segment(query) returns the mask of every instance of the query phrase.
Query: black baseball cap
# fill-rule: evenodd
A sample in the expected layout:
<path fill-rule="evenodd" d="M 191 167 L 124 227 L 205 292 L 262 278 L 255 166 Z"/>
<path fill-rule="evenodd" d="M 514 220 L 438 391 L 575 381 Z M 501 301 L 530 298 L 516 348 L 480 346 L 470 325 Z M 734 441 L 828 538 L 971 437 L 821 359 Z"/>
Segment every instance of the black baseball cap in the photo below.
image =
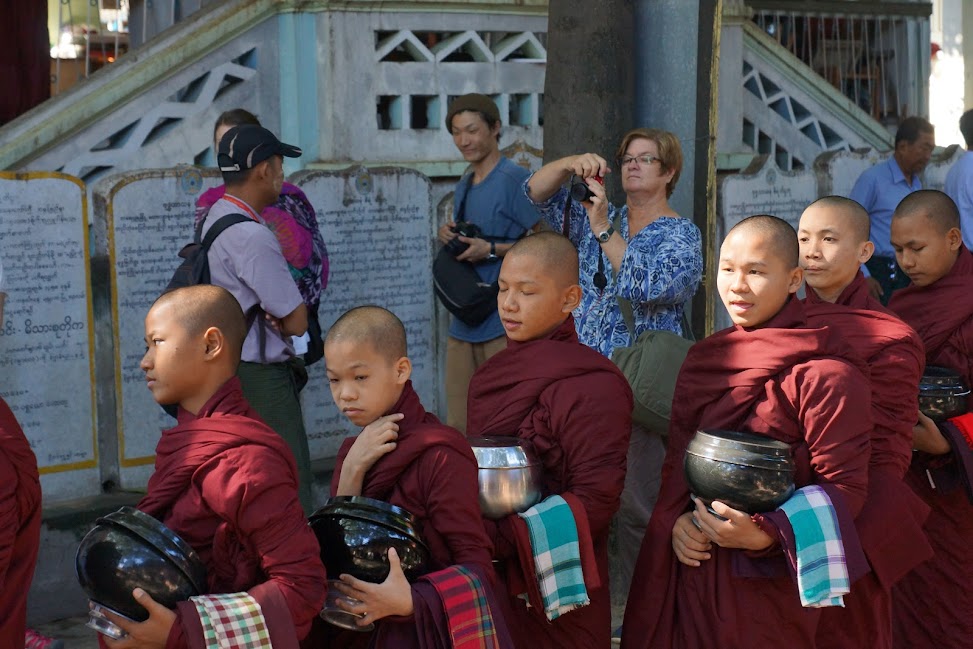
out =
<path fill-rule="evenodd" d="M 232 128 L 225 133 L 219 143 L 218 148 L 217 161 L 220 170 L 226 172 L 242 171 L 251 169 L 261 162 L 275 155 L 295 158 L 301 156 L 302 150 L 298 147 L 280 142 L 272 132 L 260 126 L 252 125 L 240 125 Z"/>

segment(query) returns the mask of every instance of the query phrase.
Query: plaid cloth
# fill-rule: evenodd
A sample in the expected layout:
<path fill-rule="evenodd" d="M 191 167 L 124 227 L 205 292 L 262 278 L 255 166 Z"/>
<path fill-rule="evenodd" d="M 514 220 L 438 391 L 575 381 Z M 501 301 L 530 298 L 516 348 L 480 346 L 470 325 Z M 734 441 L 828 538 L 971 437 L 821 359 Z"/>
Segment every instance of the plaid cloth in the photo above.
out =
<path fill-rule="evenodd" d="M 204 633 L 205 646 L 209 649 L 272 649 L 270 635 L 259 603 L 246 592 L 240 593 L 198 596 L 191 598 L 199 615 Z"/>
<path fill-rule="evenodd" d="M 534 559 L 535 573 L 543 602 L 545 614 L 550 621 L 576 608 L 586 605 L 590 602 L 585 585 L 582 570 L 577 527 L 570 507 L 560 495 L 554 495 L 518 515 L 527 522 Z"/>
<path fill-rule="evenodd" d="M 475 573 L 462 566 L 453 566 L 444 570 L 429 574 L 420 579 L 430 582 L 441 598 L 449 624 L 449 631 L 454 649 L 500 649 L 489 602 L 480 580 Z"/>
<path fill-rule="evenodd" d="M 787 517 L 792 527 L 797 547 L 797 580 L 802 606 L 809 607 L 844 606 L 842 595 L 851 592 L 843 544 L 835 511 L 827 493 L 820 486 L 809 486 L 797 490 L 793 496 L 779 508 Z"/>

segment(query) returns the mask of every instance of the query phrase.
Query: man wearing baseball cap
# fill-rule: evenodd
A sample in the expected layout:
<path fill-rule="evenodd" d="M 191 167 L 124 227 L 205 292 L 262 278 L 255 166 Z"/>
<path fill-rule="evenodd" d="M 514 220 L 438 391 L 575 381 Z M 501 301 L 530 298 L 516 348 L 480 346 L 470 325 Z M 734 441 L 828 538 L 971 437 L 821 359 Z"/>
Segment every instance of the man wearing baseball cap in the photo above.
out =
<path fill-rule="evenodd" d="M 235 126 L 224 134 L 218 145 L 217 160 L 226 188 L 224 196 L 213 205 L 202 224 L 202 236 L 222 217 L 231 214 L 242 214 L 251 220 L 227 227 L 213 242 L 208 252 L 211 282 L 228 290 L 239 302 L 250 323 L 238 372 L 245 397 L 257 412 L 290 446 L 297 461 L 303 507 L 310 510 L 310 460 L 299 395 L 308 378 L 303 359 L 295 353 L 290 336 L 301 336 L 307 330 L 307 308 L 291 276 L 277 238 L 260 217 L 261 211 L 278 200 L 284 177 L 282 165 L 283 157 L 300 157 L 301 148 L 280 142 L 274 134 L 259 125 Z"/>
<path fill-rule="evenodd" d="M 499 146 L 501 122 L 499 110 L 491 98 L 483 94 L 471 93 L 455 98 L 447 108 L 446 125 L 457 148 L 471 166 L 455 187 L 453 218 L 439 228 L 438 238 L 445 245 L 455 238 L 468 247 L 455 259 L 471 263 L 484 284 L 494 283 L 498 280 L 502 258 L 515 242 L 538 223 L 540 215 L 527 199 L 522 186 L 530 172 L 500 154 Z M 506 347 L 505 331 L 495 308 L 491 315 L 478 324 L 472 325 L 452 317 L 447 341 L 446 364 L 447 424 L 464 432 L 466 427 L 468 385 L 474 371 L 489 358 Z M 455 231 L 457 222 L 472 223 L 480 228 L 482 236 L 464 237 Z"/>

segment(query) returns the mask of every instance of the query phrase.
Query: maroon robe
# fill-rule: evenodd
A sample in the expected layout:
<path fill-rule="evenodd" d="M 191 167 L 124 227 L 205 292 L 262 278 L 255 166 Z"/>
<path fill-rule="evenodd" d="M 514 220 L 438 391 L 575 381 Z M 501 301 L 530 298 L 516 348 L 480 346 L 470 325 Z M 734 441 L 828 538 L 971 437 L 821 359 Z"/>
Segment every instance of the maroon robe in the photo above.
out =
<path fill-rule="evenodd" d="M 610 522 L 618 508 L 625 474 L 633 401 L 628 382 L 612 362 L 579 342 L 570 316 L 546 338 L 526 342 L 508 341 L 508 347 L 491 358 L 475 372 L 470 383 L 467 430 L 469 436 L 516 436 L 529 442 L 543 465 L 543 498 L 557 493 L 573 496 L 583 507 L 588 524 L 576 517 L 580 537 L 591 537 L 595 566 L 581 564 L 591 603 L 549 622 L 540 609 L 526 607 L 516 583 L 536 578 L 519 563 L 517 548 L 528 542 L 526 526 L 518 526 L 519 518 L 515 515 L 496 521 L 485 521 L 494 541 L 496 558 L 504 562 L 511 616 L 508 621 L 518 647 L 532 649 L 605 647 L 611 641 L 607 543 Z"/>
<path fill-rule="evenodd" d="M 294 457 L 284 441 L 257 416 L 243 396 L 238 378 L 233 377 L 194 415 L 180 408 L 177 426 L 164 432 L 157 448 L 155 471 L 148 482 L 148 493 L 137 507 L 158 519 L 190 544 L 206 564 L 209 593 L 247 592 L 259 602 L 275 647 L 292 648 L 306 635 L 324 600 L 327 580 L 317 541 L 307 522 L 297 496 L 297 472 Z M 166 649 L 204 647 L 199 618 L 192 602 L 181 602 Z"/>
<path fill-rule="evenodd" d="M 478 494 L 478 468 L 471 447 L 460 432 L 441 423 L 436 416 L 425 411 L 409 380 L 398 401 L 387 414 L 402 413 L 395 450 L 380 458 L 366 473 L 362 487 L 362 495 L 404 508 L 416 517 L 419 534 L 429 548 L 431 556 L 429 572 L 462 563 L 487 577 L 484 589 L 493 588 L 494 571 L 491 559 L 492 545 L 481 521 Z M 370 646 L 385 649 L 431 649 L 428 638 L 448 632 L 448 628 L 434 630 L 421 627 L 415 617 L 380 620 L 372 634 L 353 632 L 332 634 L 331 647 Z M 336 493 L 343 463 L 357 437 L 345 439 L 339 450 L 331 487 L 332 496 Z M 429 590 L 413 585 L 413 597 L 421 597 L 423 625 L 430 621 L 433 608 L 428 602 Z M 502 611 L 494 611 L 496 626 L 502 627 Z M 508 639 L 501 647 L 508 648 L 510 644 Z M 501 638 L 507 637 L 501 628 Z"/>
<path fill-rule="evenodd" d="M 844 600 L 845 607 L 824 608 L 818 634 L 819 645 L 832 648 L 869 646 L 878 649 L 888 649 L 892 646 L 891 587 L 914 567 L 932 556 L 932 549 L 921 526 L 930 510 L 903 481 L 912 457 L 912 427 L 917 418 L 918 403 L 915 398 L 925 362 L 923 345 L 917 334 L 870 295 L 863 274 L 859 271 L 855 279 L 840 295 L 835 305 L 822 301 L 811 287 L 807 289 L 806 307 L 809 324 L 833 327 L 868 363 L 871 378 L 873 424 L 867 500 L 855 523 L 872 572 L 857 582 Z"/>
<path fill-rule="evenodd" d="M 622 647 L 630 649 L 671 649 L 781 647 L 798 649 L 814 647 L 820 609 L 802 607 L 790 564 L 794 556 L 793 540 L 784 515 L 779 512 L 754 516 L 754 520 L 778 542 L 760 553 L 712 546 L 711 558 L 692 568 L 677 561 L 672 546 L 672 530 L 677 518 L 693 508 L 683 470 L 685 450 L 698 429 L 718 428 L 753 432 L 791 444 L 796 465 L 795 486 L 818 484 L 827 488 L 840 519 L 858 514 L 866 498 L 871 421 L 869 411 L 859 406 L 870 399 L 865 365 L 831 328 L 810 326 L 802 302 L 793 299 L 775 316 L 758 330 L 732 326 L 705 339 L 692 347 L 678 377 L 660 493 L 641 549 L 626 609 Z M 864 568 L 851 520 L 841 527 L 852 580 Z"/>
<path fill-rule="evenodd" d="M 41 491 L 36 459 L 20 426 L 5 401 L 0 397 L 0 647 L 22 648 L 24 644 L 28 592 L 30 587 L 38 554 L 41 519 Z"/>
<path fill-rule="evenodd" d="M 961 460 L 969 459 L 970 449 L 961 437 L 953 446 L 956 451 L 940 457 L 917 452 L 905 480 L 932 509 L 924 527 L 936 555 L 912 571 L 893 590 L 894 643 L 897 648 L 919 649 L 970 646 L 973 635 L 973 557 L 969 554 L 973 546 L 973 508 L 962 483 L 973 478 Z M 968 385 L 973 385 L 973 255 L 963 245 L 950 272 L 938 281 L 926 287 L 909 286 L 893 294 L 889 307 L 916 330 L 924 343 L 927 365 L 944 366 L 957 371 Z M 956 434 L 956 428 L 941 425 L 945 435 Z M 973 410 L 973 399 L 967 406 Z"/>

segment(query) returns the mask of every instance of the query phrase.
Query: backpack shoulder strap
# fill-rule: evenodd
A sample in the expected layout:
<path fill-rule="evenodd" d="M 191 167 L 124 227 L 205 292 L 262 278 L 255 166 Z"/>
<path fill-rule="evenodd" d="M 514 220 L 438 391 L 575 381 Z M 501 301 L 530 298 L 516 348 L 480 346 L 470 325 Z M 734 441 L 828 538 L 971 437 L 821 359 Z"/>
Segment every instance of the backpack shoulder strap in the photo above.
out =
<path fill-rule="evenodd" d="M 201 243 L 204 249 L 208 251 L 217 237 L 225 230 L 235 224 L 246 222 L 254 222 L 252 218 L 239 213 L 225 215 L 217 220 L 202 239 Z"/>

